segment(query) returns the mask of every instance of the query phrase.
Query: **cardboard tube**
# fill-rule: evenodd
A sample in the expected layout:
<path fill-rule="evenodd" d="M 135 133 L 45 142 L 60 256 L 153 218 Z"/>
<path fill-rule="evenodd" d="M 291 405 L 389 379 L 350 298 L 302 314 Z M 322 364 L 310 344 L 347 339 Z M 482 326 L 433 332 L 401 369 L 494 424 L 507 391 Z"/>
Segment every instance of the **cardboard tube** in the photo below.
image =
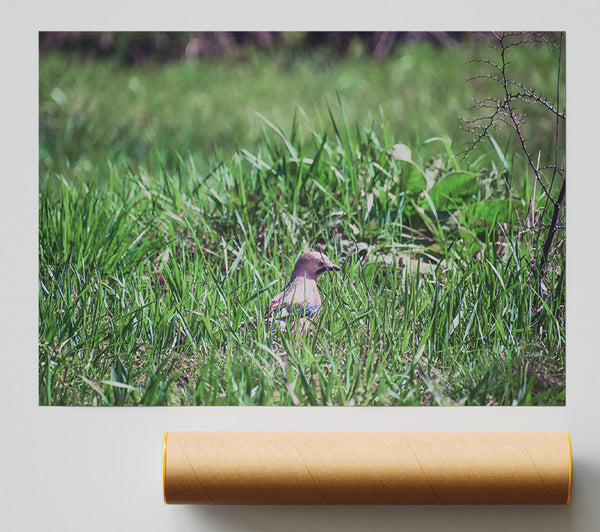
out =
<path fill-rule="evenodd" d="M 568 432 L 166 432 L 164 438 L 163 465 L 164 503 L 197 504 L 569 504 L 572 472 L 571 445 Z"/>

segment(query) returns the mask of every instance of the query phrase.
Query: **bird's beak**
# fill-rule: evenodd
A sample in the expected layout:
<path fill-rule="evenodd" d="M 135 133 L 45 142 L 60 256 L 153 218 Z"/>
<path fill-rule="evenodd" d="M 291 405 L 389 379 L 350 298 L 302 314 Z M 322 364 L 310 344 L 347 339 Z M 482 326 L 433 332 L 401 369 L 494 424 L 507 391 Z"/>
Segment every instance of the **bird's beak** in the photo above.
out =
<path fill-rule="evenodd" d="M 323 273 L 327 271 L 341 271 L 340 267 L 330 262 L 321 267 L 317 272 L 317 275 L 321 275 Z"/>

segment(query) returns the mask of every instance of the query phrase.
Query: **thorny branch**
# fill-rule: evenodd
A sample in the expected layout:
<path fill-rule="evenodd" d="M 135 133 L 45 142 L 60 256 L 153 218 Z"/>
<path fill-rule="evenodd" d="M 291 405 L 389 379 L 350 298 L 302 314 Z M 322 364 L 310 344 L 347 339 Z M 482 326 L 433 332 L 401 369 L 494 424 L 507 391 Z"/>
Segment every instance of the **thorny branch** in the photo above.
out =
<path fill-rule="evenodd" d="M 474 101 L 473 109 L 482 112 L 481 116 L 464 120 L 462 129 L 474 135 L 473 141 L 464 151 L 465 157 L 483 140 L 488 138 L 492 129 L 497 130 L 506 125 L 514 131 L 527 164 L 535 174 L 535 183 L 543 190 L 544 206 L 532 214 L 532 218 L 526 230 L 531 231 L 537 226 L 537 236 L 541 241 L 541 251 L 537 267 L 541 295 L 545 297 L 544 279 L 557 232 L 562 229 L 561 216 L 564 212 L 564 205 L 566 193 L 566 170 L 559 166 L 559 149 L 560 123 L 566 120 L 566 113 L 560 109 L 561 105 L 560 93 L 561 65 L 564 43 L 564 34 L 560 33 L 554 40 L 541 33 L 494 33 L 491 47 L 498 56 L 498 60 L 477 59 L 472 62 L 481 64 L 492 69 L 492 73 L 483 73 L 471 77 L 468 81 L 480 80 L 489 81 L 499 86 L 502 95 Z M 557 81 L 555 99 L 555 103 L 551 103 L 547 98 L 511 78 L 508 71 L 510 62 L 508 56 L 510 48 L 532 44 L 544 44 L 555 48 L 558 53 Z M 516 104 L 540 105 L 554 116 L 555 122 L 553 163 L 540 166 L 541 152 L 534 156 L 525 132 L 526 114 L 517 110 Z M 556 178 L 563 180 L 556 198 L 553 194 Z M 553 208 L 550 224 L 544 223 L 545 215 L 548 208 Z M 546 172 L 551 174 L 550 180 L 544 176 Z M 565 240 L 561 240 L 558 245 L 563 245 Z"/>

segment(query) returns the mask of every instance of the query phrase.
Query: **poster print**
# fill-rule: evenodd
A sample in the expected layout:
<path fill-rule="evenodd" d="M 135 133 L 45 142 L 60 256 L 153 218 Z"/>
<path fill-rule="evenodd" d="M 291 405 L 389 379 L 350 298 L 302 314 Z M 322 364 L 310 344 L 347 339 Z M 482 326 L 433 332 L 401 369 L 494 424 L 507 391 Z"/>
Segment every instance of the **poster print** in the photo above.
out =
<path fill-rule="evenodd" d="M 565 405 L 565 182 L 565 33 L 352 33 L 55 33 L 39 34 L 39 405 Z"/>

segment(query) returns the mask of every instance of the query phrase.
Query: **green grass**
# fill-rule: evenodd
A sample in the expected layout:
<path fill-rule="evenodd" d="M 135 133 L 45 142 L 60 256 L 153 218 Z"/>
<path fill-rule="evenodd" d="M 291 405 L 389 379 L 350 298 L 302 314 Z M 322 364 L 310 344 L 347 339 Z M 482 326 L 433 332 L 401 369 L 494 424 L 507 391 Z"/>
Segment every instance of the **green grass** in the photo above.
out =
<path fill-rule="evenodd" d="M 40 65 L 40 332 L 39 401 L 49 405 L 447 405 L 563 405 L 565 400 L 565 252 L 553 255 L 543 304 L 533 263 L 539 248 L 532 232 L 522 234 L 516 222 L 533 199 L 528 177 L 506 143 L 486 144 L 468 160 L 460 158 L 455 120 L 470 95 L 464 91 L 465 59 L 474 48 L 441 51 L 422 43 L 380 65 L 358 58 L 339 65 L 324 57 L 297 58 L 292 65 L 255 56 L 249 63 L 155 66 L 127 70 L 106 62 L 79 63 L 60 55 L 46 56 Z M 342 270 L 318 281 L 325 302 L 309 334 L 300 339 L 271 331 L 262 318 L 268 302 L 287 281 L 299 252 L 321 245 Z M 403 160 L 392 150 L 400 141 L 411 147 L 412 161 Z M 250 132 L 255 109 L 264 115 L 259 137 Z M 317 99 L 320 87 L 329 87 L 314 108 L 292 105 Z M 394 93 L 403 77 L 413 92 Z M 253 86 L 248 95 L 238 87 L 242 80 Z M 192 103 L 203 94 L 203 105 Z"/>

